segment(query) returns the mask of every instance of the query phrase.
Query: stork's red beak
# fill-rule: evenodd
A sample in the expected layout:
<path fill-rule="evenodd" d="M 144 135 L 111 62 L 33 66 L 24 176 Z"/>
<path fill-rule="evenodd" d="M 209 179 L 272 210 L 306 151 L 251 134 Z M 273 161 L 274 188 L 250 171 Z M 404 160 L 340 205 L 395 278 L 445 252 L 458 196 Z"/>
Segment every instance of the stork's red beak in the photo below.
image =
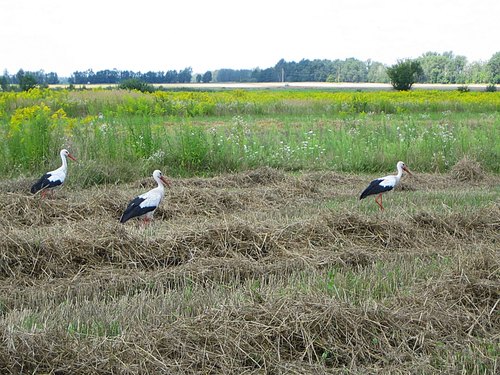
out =
<path fill-rule="evenodd" d="M 67 156 L 74 161 L 77 161 L 69 152 Z"/>
<path fill-rule="evenodd" d="M 403 169 L 405 171 L 410 175 L 413 176 L 412 174 L 406 166 L 404 166 Z"/>
<path fill-rule="evenodd" d="M 160 177 L 161 180 L 166 186 L 171 187 L 171 182 L 163 176 Z"/>

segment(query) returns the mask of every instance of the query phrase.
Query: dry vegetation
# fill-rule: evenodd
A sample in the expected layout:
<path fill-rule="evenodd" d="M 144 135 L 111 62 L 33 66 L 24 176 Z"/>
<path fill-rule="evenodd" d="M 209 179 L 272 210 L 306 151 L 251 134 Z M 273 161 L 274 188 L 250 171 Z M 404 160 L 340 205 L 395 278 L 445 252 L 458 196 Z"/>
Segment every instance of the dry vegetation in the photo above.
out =
<path fill-rule="evenodd" d="M 58 191 L 52 200 L 27 195 L 30 179 L 0 182 L 0 286 L 0 373 L 5 374 L 289 374 L 354 373 L 407 374 L 450 373 L 493 374 L 499 371 L 500 339 L 500 229 L 499 176 L 481 173 L 483 178 L 474 182 L 460 174 L 406 176 L 399 191 L 385 198 L 386 211 L 381 214 L 372 199 L 357 201 L 358 195 L 372 176 L 347 175 L 316 171 L 293 176 L 267 167 L 220 177 L 175 179 L 151 227 L 141 228 L 132 221 L 123 226 L 117 221 L 128 199 L 152 185 L 149 178 L 126 185 Z"/>
<path fill-rule="evenodd" d="M 460 181 L 472 181 L 481 180 L 484 176 L 484 172 L 479 162 L 466 156 L 454 165 L 451 171 L 452 176 L 456 179 Z"/>

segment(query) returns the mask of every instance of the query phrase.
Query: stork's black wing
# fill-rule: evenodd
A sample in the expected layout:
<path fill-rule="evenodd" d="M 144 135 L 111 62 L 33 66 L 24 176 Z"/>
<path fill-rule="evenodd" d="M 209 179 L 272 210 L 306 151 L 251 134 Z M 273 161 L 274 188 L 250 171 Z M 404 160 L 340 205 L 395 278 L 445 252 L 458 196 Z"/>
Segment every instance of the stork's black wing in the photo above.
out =
<path fill-rule="evenodd" d="M 370 184 L 362 193 L 359 199 L 363 199 L 367 197 L 367 196 L 379 194 L 393 189 L 393 186 L 390 185 L 382 186 L 381 183 L 384 179 L 374 179 Z"/>
<path fill-rule="evenodd" d="M 148 206 L 140 207 L 141 203 L 146 199 L 141 197 L 136 197 L 130 202 L 122 215 L 120 219 L 120 223 L 124 223 L 130 219 L 136 217 L 141 216 L 151 211 L 154 211 L 156 207 L 152 206 Z"/>
<path fill-rule="evenodd" d="M 35 194 L 37 192 L 41 190 L 46 188 L 50 188 L 58 186 L 62 184 L 62 180 L 58 180 L 52 181 L 48 179 L 53 175 L 50 173 L 46 173 L 36 182 L 32 185 L 31 189 L 31 193 Z"/>

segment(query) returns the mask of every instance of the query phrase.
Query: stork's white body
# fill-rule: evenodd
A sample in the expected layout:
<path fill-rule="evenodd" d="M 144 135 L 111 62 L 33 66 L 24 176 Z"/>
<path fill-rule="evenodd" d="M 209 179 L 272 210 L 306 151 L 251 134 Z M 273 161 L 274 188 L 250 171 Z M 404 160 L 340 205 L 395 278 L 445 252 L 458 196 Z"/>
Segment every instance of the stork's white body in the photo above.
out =
<path fill-rule="evenodd" d="M 405 171 L 411 175 L 411 173 L 402 161 L 397 162 L 397 175 L 390 175 L 380 178 L 373 180 L 367 188 L 361 193 L 360 199 L 363 199 L 371 195 L 378 195 L 375 199 L 381 210 L 385 210 L 382 204 L 382 194 L 389 191 L 393 190 L 399 183 L 403 174 L 403 171 Z"/>
<path fill-rule="evenodd" d="M 77 160 L 66 150 L 64 149 L 60 151 L 60 155 L 62 162 L 62 166 L 55 170 L 48 172 L 41 177 L 37 182 L 35 182 L 31 188 L 31 192 L 34 194 L 38 192 L 38 191 L 42 191 L 42 196 L 45 196 L 46 189 L 51 189 L 55 187 L 59 186 L 63 184 L 66 178 L 67 174 L 67 169 L 68 167 L 66 158 L 69 157 L 73 160 Z"/>

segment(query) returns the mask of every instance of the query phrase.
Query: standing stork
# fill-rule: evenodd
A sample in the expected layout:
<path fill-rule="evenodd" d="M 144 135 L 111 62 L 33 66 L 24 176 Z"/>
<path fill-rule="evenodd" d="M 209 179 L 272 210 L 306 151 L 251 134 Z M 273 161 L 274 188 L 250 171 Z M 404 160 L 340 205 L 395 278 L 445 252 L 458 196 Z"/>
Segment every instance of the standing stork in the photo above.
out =
<path fill-rule="evenodd" d="M 42 198 L 45 198 L 47 190 L 63 184 L 65 180 L 67 172 L 67 161 L 66 156 L 75 161 L 77 160 L 65 149 L 60 150 L 60 156 L 62 160 L 62 166 L 57 169 L 53 171 L 48 172 L 42 176 L 39 180 L 32 185 L 31 189 L 31 193 L 35 194 L 40 190 Z"/>
<path fill-rule="evenodd" d="M 148 223 L 152 218 L 155 211 L 161 203 L 164 197 L 164 186 L 171 186 L 170 181 L 165 178 L 160 170 L 155 170 L 152 175 L 158 186 L 151 190 L 134 198 L 128 205 L 120 219 L 120 223 L 124 223 L 130 219 L 135 217 L 139 217 L 143 216 L 144 224 Z"/>
<path fill-rule="evenodd" d="M 382 204 L 382 194 L 386 192 L 394 189 L 400 181 L 404 171 L 411 175 L 413 174 L 409 171 L 404 162 L 400 161 L 397 164 L 397 175 L 390 175 L 380 178 L 373 180 L 370 184 L 362 193 L 360 197 L 360 200 L 365 198 L 371 195 L 377 195 L 375 201 L 379 206 L 381 210 L 385 210 Z"/>

